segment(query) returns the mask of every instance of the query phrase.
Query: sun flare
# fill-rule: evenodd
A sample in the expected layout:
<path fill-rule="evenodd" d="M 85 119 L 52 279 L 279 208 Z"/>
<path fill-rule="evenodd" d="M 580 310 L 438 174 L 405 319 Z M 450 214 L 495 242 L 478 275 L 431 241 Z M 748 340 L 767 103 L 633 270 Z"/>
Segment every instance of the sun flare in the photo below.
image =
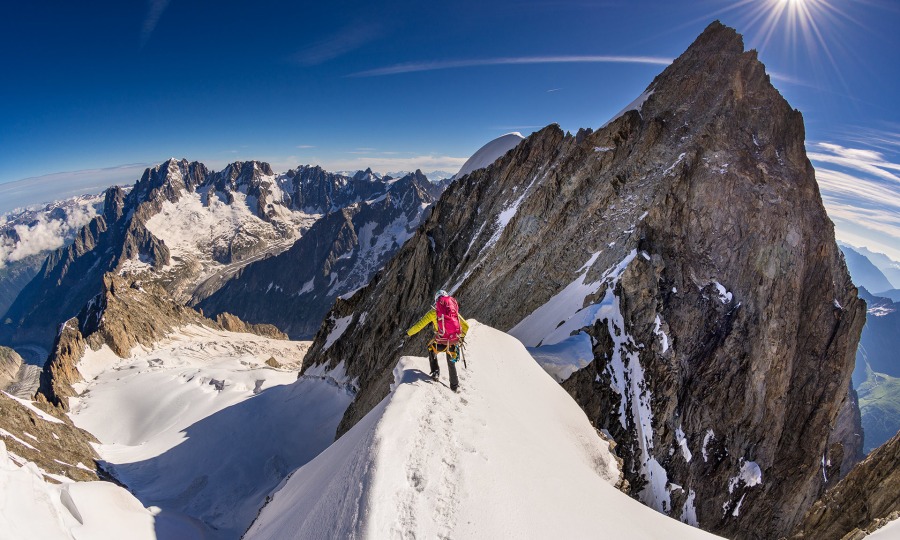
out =
<path fill-rule="evenodd" d="M 838 0 L 740 0 L 727 8 L 722 12 L 733 12 L 741 16 L 740 27 L 744 29 L 750 46 L 770 54 L 779 54 L 793 57 L 798 61 L 803 57 L 818 64 L 817 60 L 824 59 L 836 69 L 836 63 L 830 49 L 841 37 L 841 28 L 848 22 L 855 22 L 849 14 L 838 4 Z"/>

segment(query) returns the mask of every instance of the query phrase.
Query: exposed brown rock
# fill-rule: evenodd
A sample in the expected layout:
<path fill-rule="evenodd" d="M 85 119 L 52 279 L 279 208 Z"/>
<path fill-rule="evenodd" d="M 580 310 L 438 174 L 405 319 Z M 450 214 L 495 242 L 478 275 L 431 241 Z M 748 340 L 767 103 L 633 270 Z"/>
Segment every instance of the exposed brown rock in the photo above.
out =
<path fill-rule="evenodd" d="M 23 361 L 20 355 L 13 350 L 6 347 L 0 346 L 0 389 L 3 389 L 17 378 L 18 373 Z"/>
<path fill-rule="evenodd" d="M 109 273 L 104 276 L 103 292 L 90 301 L 75 318 L 69 320 L 62 327 L 41 376 L 41 382 L 36 399 L 44 400 L 64 410 L 68 409 L 68 397 L 76 395 L 71 384 L 83 380 L 76 367 L 88 347 L 96 351 L 106 344 L 118 357 L 127 358 L 135 346 L 151 347 L 158 341 L 181 327 L 192 324 L 254 334 L 275 339 L 287 339 L 275 326 L 247 324 L 233 315 L 226 314 L 215 321 L 208 320 L 192 308 L 181 305 L 170 298 L 162 287 L 156 284 L 142 282 Z"/>
<path fill-rule="evenodd" d="M 246 323 L 236 316 L 229 313 L 223 313 L 216 316 L 216 321 L 223 329 L 233 332 L 249 333 L 280 340 L 287 340 L 288 336 L 273 325 L 267 324 L 254 324 Z"/>
<path fill-rule="evenodd" d="M 900 517 L 900 432 L 889 441 L 875 450 L 834 487 L 828 490 L 822 498 L 814 504 L 790 537 L 796 539 L 835 540 L 861 538 L 894 519 Z"/>
<path fill-rule="evenodd" d="M 68 477 L 73 480 L 84 481 L 97 480 L 97 455 L 89 443 L 98 441 L 89 433 L 74 426 L 68 418 L 47 405 L 34 404 L 49 414 L 59 419 L 60 423 L 51 422 L 12 399 L 0 393 L 0 427 L 20 440 L 4 436 L 2 439 L 8 450 L 23 459 L 35 463 L 46 473 Z M 51 477 L 47 479 L 56 483 Z"/>

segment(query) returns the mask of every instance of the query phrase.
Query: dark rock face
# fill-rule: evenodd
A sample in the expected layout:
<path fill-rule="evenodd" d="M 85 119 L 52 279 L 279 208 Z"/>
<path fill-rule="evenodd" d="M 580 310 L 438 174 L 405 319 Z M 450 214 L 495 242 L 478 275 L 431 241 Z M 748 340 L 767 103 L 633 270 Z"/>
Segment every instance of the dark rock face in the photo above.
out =
<path fill-rule="evenodd" d="M 860 539 L 892 520 L 900 517 L 900 433 L 874 451 L 833 488 L 829 489 L 821 499 L 815 503 L 790 537 L 818 540 Z"/>
<path fill-rule="evenodd" d="M 834 239 L 805 150 L 803 120 L 771 85 L 762 65 L 734 31 L 714 22 L 687 51 L 651 83 L 638 110 L 627 111 L 596 131 L 570 136 L 554 125 L 532 135 L 487 169 L 476 171 L 450 186 L 417 232 L 366 288 L 344 301 L 339 299 L 317 334 L 304 366 L 343 364 L 360 388 L 338 431 L 343 434 L 388 392 L 391 369 L 401 354 L 422 354 L 425 336 L 407 343 L 404 332 L 431 303 L 431 295 L 439 288 L 455 291 L 464 315 L 507 330 L 531 347 L 578 340 L 591 345 L 595 360 L 563 383 L 597 426 L 613 434 L 633 495 L 664 513 L 732 538 L 773 538 L 789 533 L 825 487 L 825 475 L 847 472 L 860 450 L 849 391 L 855 349 L 866 314 Z"/>
<path fill-rule="evenodd" d="M 358 202 L 371 198 L 384 191 L 384 186 L 370 169 L 359 172 L 352 177 L 328 172 L 317 166 L 303 166 L 287 172 L 287 176 L 291 178 L 292 191 L 290 195 L 290 202 L 293 207 L 309 213 L 324 214 L 334 212 Z"/>
<path fill-rule="evenodd" d="M 383 266 L 413 233 L 420 222 L 425 208 L 435 201 L 439 190 L 418 171 L 386 186 L 386 193 L 372 201 L 355 204 L 321 218 L 288 250 L 276 256 L 246 266 L 215 293 L 197 304 L 209 316 L 229 311 L 248 321 L 274 324 L 295 339 L 309 339 L 319 327 L 324 316 L 337 297 L 355 291 L 368 283 L 374 273 Z"/>
<path fill-rule="evenodd" d="M 0 269 L 0 313 L 5 314 L 16 298 L 27 285 L 37 274 L 41 268 L 45 256 L 36 255 L 19 261 L 8 263 L 4 268 Z M 10 319 L 8 324 L 3 320 L 0 320 L 0 328 L 4 325 L 13 323 Z"/>

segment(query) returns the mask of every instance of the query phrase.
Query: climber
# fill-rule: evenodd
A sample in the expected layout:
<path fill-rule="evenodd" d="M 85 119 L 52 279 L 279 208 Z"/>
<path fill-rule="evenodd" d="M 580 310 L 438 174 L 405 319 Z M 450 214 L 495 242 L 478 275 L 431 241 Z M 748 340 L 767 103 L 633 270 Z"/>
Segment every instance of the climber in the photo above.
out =
<path fill-rule="evenodd" d="M 450 382 L 451 391 L 457 392 L 459 384 L 456 367 L 456 363 L 461 354 L 460 347 L 469 327 L 467 322 L 459 314 L 457 301 L 444 290 L 439 290 L 435 296 L 435 306 L 407 331 L 407 335 L 413 336 L 431 323 L 435 332 L 433 339 L 428 344 L 430 367 L 432 380 L 437 381 L 440 373 L 437 357 L 437 353 L 446 353 Z"/>

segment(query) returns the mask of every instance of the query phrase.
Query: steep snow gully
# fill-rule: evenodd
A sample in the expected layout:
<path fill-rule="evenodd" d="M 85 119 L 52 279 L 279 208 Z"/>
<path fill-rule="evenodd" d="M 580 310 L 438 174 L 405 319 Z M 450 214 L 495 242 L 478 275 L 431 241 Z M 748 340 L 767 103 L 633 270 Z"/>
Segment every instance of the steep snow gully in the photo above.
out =
<path fill-rule="evenodd" d="M 444 378 L 433 383 L 427 375 L 428 361 L 422 357 L 402 357 L 395 368 L 392 392 L 358 424 L 316 458 L 292 474 L 273 495 L 244 538 L 251 539 L 294 538 L 620 538 L 714 538 L 709 534 L 661 515 L 623 494 L 615 486 L 621 475 L 608 443 L 597 434 L 582 411 L 554 380 L 544 372 L 515 338 L 473 321 L 467 344 L 468 367 L 460 370 L 461 392 L 451 393 Z"/>

